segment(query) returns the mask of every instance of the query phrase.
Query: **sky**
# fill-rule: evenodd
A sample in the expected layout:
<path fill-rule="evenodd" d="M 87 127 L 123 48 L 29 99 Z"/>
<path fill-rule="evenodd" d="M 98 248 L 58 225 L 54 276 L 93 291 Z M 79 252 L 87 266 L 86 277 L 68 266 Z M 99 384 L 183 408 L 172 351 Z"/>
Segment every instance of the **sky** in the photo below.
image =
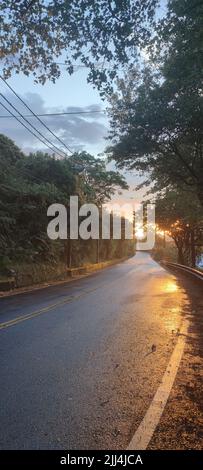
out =
<path fill-rule="evenodd" d="M 62 70 L 61 76 L 54 84 L 49 81 L 44 85 L 34 83 L 33 76 L 27 77 L 23 74 L 15 75 L 6 81 L 29 106 L 36 113 L 41 114 L 45 113 L 105 110 L 107 103 L 102 100 L 98 92 L 92 85 L 87 83 L 87 75 L 88 73 L 86 69 L 80 69 L 70 77 L 66 72 Z M 109 142 L 108 138 L 109 126 L 108 116 L 104 113 L 94 113 L 90 114 L 77 114 L 62 116 L 50 116 L 41 118 L 54 133 L 61 138 L 72 151 L 79 151 L 84 150 L 94 155 L 95 157 L 103 153 Z M 0 118 L 0 132 L 6 135 L 15 141 L 15 143 L 27 153 L 38 150 L 48 151 L 46 147 L 25 129 L 14 118 Z M 135 192 L 134 188 L 140 183 L 140 179 L 136 173 L 131 173 L 123 172 L 130 187 L 130 191 L 117 192 L 114 199 L 119 199 L 121 205 L 132 200 L 141 201 L 144 191 Z M 29 112 L 13 93 L 9 89 L 1 80 L 0 85 L 0 91 L 23 115 L 30 114 Z M 34 118 L 29 118 L 30 122 L 53 142 L 54 142 L 52 135 L 45 130 L 39 122 Z M 0 105 L 0 116 L 8 115 L 7 111 Z M 1 98 L 0 99 L 9 109 L 8 103 Z M 109 169 L 115 169 L 113 164 L 110 164 Z M 14 110 L 10 108 L 14 114 L 16 114 Z"/>
<path fill-rule="evenodd" d="M 101 99 L 98 91 L 94 89 L 92 85 L 87 83 L 87 76 L 88 72 L 85 68 L 81 68 L 74 72 L 73 76 L 69 76 L 62 65 L 61 68 L 61 76 L 54 84 L 48 80 L 44 85 L 34 83 L 34 79 L 32 75 L 28 77 L 22 74 L 12 76 L 8 81 L 12 88 L 18 93 L 34 112 L 39 114 L 61 112 L 70 112 L 104 110 L 108 104 Z M 77 151 L 84 150 L 96 156 L 104 151 L 109 142 L 108 139 L 109 123 L 106 113 L 91 113 L 89 114 L 74 114 L 74 115 L 43 117 L 41 118 L 52 131 L 59 136 L 72 151 Z M 47 148 L 18 123 L 14 118 L 0 118 L 0 132 L 13 139 L 18 146 L 24 150 L 28 155 L 30 151 L 42 150 L 46 152 Z M 131 190 L 120 195 L 118 199 L 126 201 L 133 198 L 140 201 L 143 197 L 143 191 L 135 192 L 134 189 L 139 182 L 140 184 L 140 179 L 136 173 L 125 173 L 126 178 Z M 12 93 L 0 79 L 0 92 L 24 115 L 30 113 Z M 53 142 L 53 137 L 40 125 L 34 117 L 29 120 L 45 135 Z M 0 116 L 4 116 L 8 113 L 0 106 Z M 166 0 L 162 0 L 161 9 L 162 11 Z M 0 100 L 8 107 L 8 105 L 0 96 Z"/>
<path fill-rule="evenodd" d="M 70 77 L 61 66 L 61 76 L 54 84 L 48 80 L 45 85 L 35 84 L 32 76 L 28 77 L 22 74 L 15 75 L 7 81 L 30 107 L 34 112 L 38 113 L 72 112 L 101 110 L 105 109 L 106 104 L 101 101 L 98 91 L 93 89 L 93 86 L 87 83 L 87 73 L 86 69 L 80 69 Z M 46 117 L 42 118 L 49 128 L 60 137 L 72 151 L 85 150 L 95 155 L 103 151 L 107 143 L 105 139 L 108 133 L 108 120 L 104 113 L 94 113 L 77 115 Z M 12 138 L 25 152 L 38 149 L 43 150 L 47 149 L 13 118 L 0 118 L 0 124 L 1 132 Z M 12 104 L 18 108 L 22 114 L 29 114 L 28 111 L 6 86 L 2 81 L 1 83 L 0 90 Z M 53 139 L 49 132 L 45 133 L 43 128 L 33 117 L 31 122 L 43 133 L 49 138 Z M 9 114 L 0 106 L 0 115 L 4 115 Z M 7 107 L 7 102 L 1 100 Z"/>

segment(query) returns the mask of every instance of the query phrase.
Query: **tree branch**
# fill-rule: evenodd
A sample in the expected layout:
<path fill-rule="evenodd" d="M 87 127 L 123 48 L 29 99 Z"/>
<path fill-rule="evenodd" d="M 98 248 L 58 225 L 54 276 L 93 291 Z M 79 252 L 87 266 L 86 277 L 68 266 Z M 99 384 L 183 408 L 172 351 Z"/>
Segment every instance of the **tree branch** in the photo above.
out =
<path fill-rule="evenodd" d="M 170 143 L 169 144 L 175 153 L 179 158 L 180 160 L 183 164 L 188 170 L 192 177 L 196 179 L 198 182 L 198 178 L 194 171 L 183 157 L 177 147 L 176 144 Z"/>

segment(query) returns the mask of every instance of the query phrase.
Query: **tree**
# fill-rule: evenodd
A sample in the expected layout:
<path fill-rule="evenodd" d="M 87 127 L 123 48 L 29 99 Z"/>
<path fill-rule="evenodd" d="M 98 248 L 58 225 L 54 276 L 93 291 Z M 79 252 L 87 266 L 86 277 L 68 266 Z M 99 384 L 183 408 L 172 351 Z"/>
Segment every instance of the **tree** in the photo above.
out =
<path fill-rule="evenodd" d="M 168 14 L 160 21 L 156 30 L 156 36 L 152 43 L 152 50 L 154 48 L 154 59 L 157 63 L 157 65 L 161 65 L 163 76 L 172 83 L 176 92 L 182 92 L 195 89 L 201 91 L 203 83 L 202 71 L 203 65 L 203 10 L 203 4 L 202 0 L 168 0 Z"/>
<path fill-rule="evenodd" d="M 6 259 L 24 259 L 39 258 L 49 260 L 53 258 L 53 252 L 51 244 L 47 237 L 46 231 L 47 221 L 47 209 L 50 204 L 56 202 L 68 204 L 69 197 L 75 190 L 75 177 L 70 165 L 65 159 L 61 161 L 47 154 L 38 153 L 27 156 L 7 137 L 0 135 L 0 221 L 1 228 L 0 245 L 0 261 Z"/>
<path fill-rule="evenodd" d="M 198 251 L 203 243 L 203 212 L 202 208 L 195 197 L 189 193 L 187 193 L 180 191 L 167 191 L 161 196 L 156 197 L 156 224 L 160 230 L 165 232 L 173 239 L 178 250 L 178 262 L 181 264 L 188 264 L 194 267 L 196 266 L 196 259 Z"/>
<path fill-rule="evenodd" d="M 14 214 L 13 205 L 17 194 L 17 190 L 15 182 L 15 173 L 14 168 L 17 162 L 22 158 L 23 158 L 23 154 L 17 146 L 8 138 L 0 133 L 0 202 L 0 224 L 1 228 L 0 235 L 0 255 L 7 257 L 7 247 L 10 243 L 11 250 L 13 244 L 11 235 L 13 230 L 15 226 L 16 219 Z"/>
<path fill-rule="evenodd" d="M 161 190 L 166 187 L 181 186 L 187 190 L 191 190 L 197 194 L 203 206 L 203 95 L 197 90 L 189 91 L 182 93 L 174 93 L 174 84 L 168 80 L 161 81 L 151 69 L 148 68 L 141 74 L 133 70 L 129 72 L 128 78 L 119 81 L 117 93 L 113 95 L 111 102 L 111 136 L 113 140 L 113 144 L 108 150 L 111 157 L 116 161 L 118 168 L 125 168 L 134 169 L 148 175 L 143 185 L 153 186 L 154 191 Z"/>
<path fill-rule="evenodd" d="M 125 78 L 118 81 L 118 92 L 112 97 L 110 113 L 112 128 L 111 134 L 115 145 L 109 150 L 120 168 L 127 166 L 149 174 L 145 183 L 149 185 L 153 182 L 155 191 L 168 187 L 181 186 L 196 193 L 202 205 L 203 203 L 203 78 L 202 74 L 203 66 L 202 31 L 203 3 L 197 0 L 169 0 L 168 5 L 168 12 L 167 17 L 160 21 L 156 29 L 156 35 L 153 39 L 148 50 L 151 60 L 149 65 L 139 73 L 137 69 L 131 68 Z"/>
<path fill-rule="evenodd" d="M 128 186 L 126 182 L 124 177 L 117 171 L 111 171 L 106 169 L 106 163 L 104 159 L 99 158 L 95 158 L 91 155 L 86 152 L 81 152 L 70 157 L 69 161 L 72 166 L 73 170 L 79 175 L 80 183 L 80 187 L 82 194 L 83 201 L 93 202 L 99 206 L 111 198 L 112 195 L 119 189 L 128 189 Z"/>
<path fill-rule="evenodd" d="M 48 79 L 55 81 L 60 75 L 60 66 L 58 62 L 64 62 L 69 74 L 73 74 L 75 62 L 79 59 L 81 64 L 89 68 L 89 80 L 99 87 L 107 80 L 111 83 L 117 72 L 118 66 L 126 64 L 130 58 L 134 61 L 136 47 L 142 45 L 150 36 L 156 7 L 158 0 L 102 0 L 22 0 L 17 1 L 9 0 L 1 0 L 1 57 L 4 61 L 4 76 L 8 78 L 13 70 L 24 72 L 27 76 L 32 71 L 38 81 L 43 83 Z"/>
<path fill-rule="evenodd" d="M 0 147 L 1 167 L 2 170 L 2 166 L 5 167 L 7 163 L 8 164 L 14 163 L 21 158 L 22 158 L 23 154 L 20 149 L 16 146 L 14 142 L 4 135 L 0 134 Z"/>
<path fill-rule="evenodd" d="M 0 135 L 0 223 L 1 227 L 0 240 L 0 268 L 14 260 L 21 262 L 35 262 L 64 260 L 64 250 L 66 259 L 68 258 L 69 244 L 65 242 L 57 244 L 47 238 L 47 208 L 54 203 L 64 204 L 69 210 L 69 200 L 71 195 L 78 195 L 80 203 L 91 202 L 99 206 L 105 201 L 110 198 L 117 188 L 128 188 L 124 178 L 117 172 L 107 171 L 104 160 L 98 159 L 84 152 L 76 154 L 70 158 L 58 159 L 51 155 L 40 152 L 32 153 L 28 156 L 23 154 L 17 146 L 7 137 Z M 81 255 L 81 251 L 85 252 L 87 258 L 92 249 L 92 244 L 81 245 L 80 240 L 75 247 L 74 256 L 78 263 Z"/>

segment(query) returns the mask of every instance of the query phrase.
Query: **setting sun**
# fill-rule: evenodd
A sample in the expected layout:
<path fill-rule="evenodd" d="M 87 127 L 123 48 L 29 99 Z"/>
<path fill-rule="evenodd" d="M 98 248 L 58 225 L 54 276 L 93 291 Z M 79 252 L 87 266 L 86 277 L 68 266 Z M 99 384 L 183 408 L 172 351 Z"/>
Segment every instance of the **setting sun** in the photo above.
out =
<path fill-rule="evenodd" d="M 135 234 L 136 234 L 137 239 L 143 239 L 145 237 L 144 230 L 141 228 L 139 228 L 137 229 Z"/>

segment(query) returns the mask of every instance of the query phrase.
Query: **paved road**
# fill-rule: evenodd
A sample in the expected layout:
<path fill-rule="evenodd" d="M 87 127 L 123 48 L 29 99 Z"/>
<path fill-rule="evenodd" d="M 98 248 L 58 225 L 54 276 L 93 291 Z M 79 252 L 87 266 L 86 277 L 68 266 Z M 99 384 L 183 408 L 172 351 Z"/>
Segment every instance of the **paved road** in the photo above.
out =
<path fill-rule="evenodd" d="M 108 448 L 125 449 L 147 410 L 160 383 L 177 340 L 176 333 L 190 312 L 190 301 L 185 290 L 177 281 L 175 277 L 156 264 L 147 253 L 137 253 L 136 256 L 125 262 L 78 280 L 27 293 L 0 299 L 1 341 L 0 340 L 1 414 L 0 447 L 4 449 L 81 449 Z"/>

